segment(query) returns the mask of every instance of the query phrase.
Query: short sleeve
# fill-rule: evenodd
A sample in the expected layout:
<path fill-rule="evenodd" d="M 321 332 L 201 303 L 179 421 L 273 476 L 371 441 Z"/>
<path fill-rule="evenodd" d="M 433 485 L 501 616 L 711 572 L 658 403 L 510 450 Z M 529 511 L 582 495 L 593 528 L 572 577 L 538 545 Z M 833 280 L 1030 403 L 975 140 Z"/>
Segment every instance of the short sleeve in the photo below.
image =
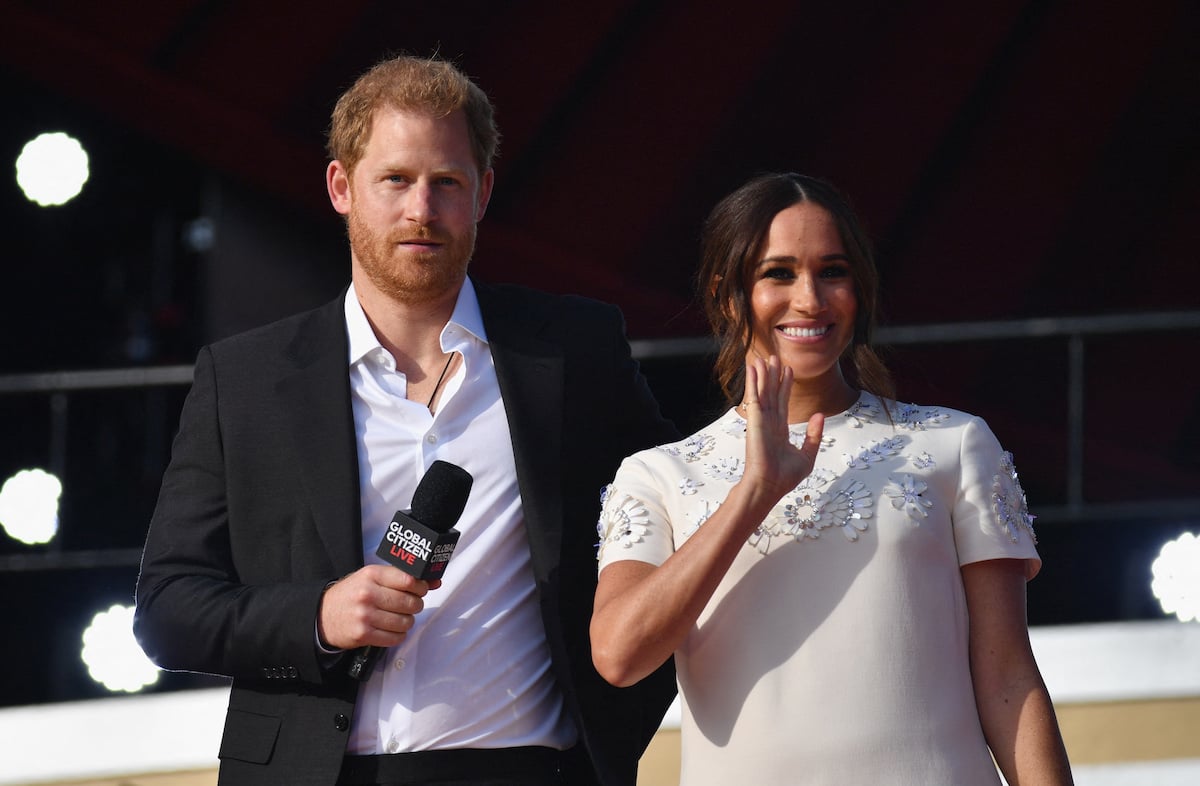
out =
<path fill-rule="evenodd" d="M 673 533 L 661 476 L 653 470 L 643 453 L 625 459 L 619 468 L 612 483 L 605 487 L 601 495 L 601 512 L 597 527 L 599 538 L 598 551 L 599 571 L 611 563 L 626 560 L 636 560 L 660 566 L 674 551 Z"/>
<path fill-rule="evenodd" d="M 982 419 L 974 417 L 965 425 L 961 445 L 961 478 L 953 515 L 954 535 L 960 565 L 992 559 L 1012 558 L 1026 560 L 1026 578 L 1033 578 L 1041 568 L 1041 560 L 1036 549 L 1036 538 L 1033 526 L 1034 517 L 1029 513 L 1025 493 L 1020 484 L 1012 455 L 1004 450 L 990 429 Z"/>

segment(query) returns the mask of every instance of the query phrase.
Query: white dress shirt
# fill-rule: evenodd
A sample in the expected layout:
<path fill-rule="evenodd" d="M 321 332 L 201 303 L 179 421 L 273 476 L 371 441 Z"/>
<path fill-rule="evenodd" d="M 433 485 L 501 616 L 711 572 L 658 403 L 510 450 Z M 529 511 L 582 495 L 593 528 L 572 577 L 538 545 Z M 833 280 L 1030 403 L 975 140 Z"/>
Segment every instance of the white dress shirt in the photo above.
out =
<path fill-rule="evenodd" d="M 550 669 L 550 655 L 540 614 L 507 420 L 475 290 L 469 279 L 462 287 L 452 317 L 440 335 L 442 350 L 461 354 L 464 362 L 445 381 L 435 415 L 423 403 L 406 400 L 406 379 L 370 327 L 352 286 L 344 301 L 349 340 L 349 368 L 360 473 L 364 559 L 367 564 L 384 562 L 374 554 L 395 511 L 408 508 L 420 479 L 433 461 L 441 459 L 463 467 L 473 476 L 472 490 L 457 528 L 462 534 L 439 589 L 431 591 L 404 642 L 390 649 L 360 691 L 347 750 L 351 754 L 375 754 L 464 747 L 489 748 L 535 745 L 564 749 L 574 744 L 577 734 Z"/>

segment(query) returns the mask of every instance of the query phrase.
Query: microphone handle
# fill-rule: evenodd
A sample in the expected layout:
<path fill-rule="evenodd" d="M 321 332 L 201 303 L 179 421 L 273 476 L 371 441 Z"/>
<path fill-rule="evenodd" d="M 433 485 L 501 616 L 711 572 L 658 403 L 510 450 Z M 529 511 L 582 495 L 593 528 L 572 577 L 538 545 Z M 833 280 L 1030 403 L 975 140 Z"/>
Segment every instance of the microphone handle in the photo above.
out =
<path fill-rule="evenodd" d="M 377 556 L 412 576 L 425 580 L 440 579 L 461 535 L 453 527 L 464 510 L 472 483 L 472 475 L 456 465 L 439 460 L 433 463 L 414 493 L 413 504 L 414 511 L 397 511 L 376 552 Z M 386 647 L 366 646 L 355 650 L 347 670 L 351 679 L 367 681 Z M 419 518 L 411 514 L 416 510 L 422 513 Z M 426 518 L 434 527 L 421 521 Z"/>
<path fill-rule="evenodd" d="M 348 670 L 349 676 L 361 682 L 368 680 L 376 665 L 386 648 L 375 646 L 364 646 L 354 651 Z"/>

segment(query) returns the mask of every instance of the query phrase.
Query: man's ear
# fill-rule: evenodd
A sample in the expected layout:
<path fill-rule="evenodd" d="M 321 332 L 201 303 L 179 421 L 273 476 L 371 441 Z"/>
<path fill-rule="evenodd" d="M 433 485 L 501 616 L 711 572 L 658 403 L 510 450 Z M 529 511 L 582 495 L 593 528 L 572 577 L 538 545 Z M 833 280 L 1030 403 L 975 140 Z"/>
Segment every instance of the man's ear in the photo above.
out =
<path fill-rule="evenodd" d="M 326 173 L 327 191 L 332 204 L 336 212 L 346 216 L 350 211 L 351 203 L 351 193 L 349 172 L 340 160 L 334 160 L 329 163 Z"/>

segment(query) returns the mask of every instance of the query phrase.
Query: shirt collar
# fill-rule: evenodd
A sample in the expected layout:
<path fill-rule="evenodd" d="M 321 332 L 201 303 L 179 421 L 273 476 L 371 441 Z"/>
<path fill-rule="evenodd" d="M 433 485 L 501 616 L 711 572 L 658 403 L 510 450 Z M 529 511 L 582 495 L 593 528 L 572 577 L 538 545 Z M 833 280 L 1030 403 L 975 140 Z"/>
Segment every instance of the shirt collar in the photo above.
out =
<path fill-rule="evenodd" d="M 471 279 L 467 278 L 460 290 L 450 320 L 441 332 L 441 344 L 444 351 L 450 351 L 457 342 L 451 339 L 447 332 L 456 327 L 469 333 L 483 343 L 487 344 L 487 337 L 477 296 Z M 354 365 L 374 350 L 384 348 L 372 329 L 358 299 L 352 282 L 345 295 L 344 308 L 349 344 L 349 364 Z"/>

